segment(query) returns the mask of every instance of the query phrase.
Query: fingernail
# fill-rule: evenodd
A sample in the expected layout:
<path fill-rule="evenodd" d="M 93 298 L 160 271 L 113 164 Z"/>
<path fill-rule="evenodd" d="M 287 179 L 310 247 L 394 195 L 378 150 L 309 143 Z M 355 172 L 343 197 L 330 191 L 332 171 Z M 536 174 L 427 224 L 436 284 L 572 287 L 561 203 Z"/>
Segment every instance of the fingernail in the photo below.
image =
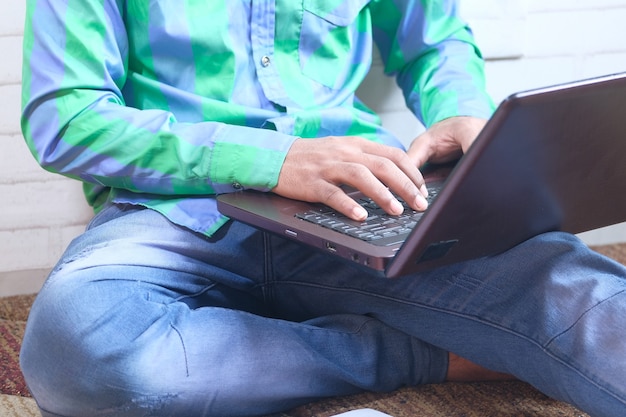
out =
<path fill-rule="evenodd" d="M 368 213 L 366 209 L 360 206 L 356 206 L 353 210 L 353 218 L 357 220 L 364 220 L 368 217 Z"/>
<path fill-rule="evenodd" d="M 391 207 L 392 212 L 398 214 L 398 215 L 402 213 L 404 210 L 404 208 L 402 204 L 398 201 L 394 199 L 392 202 Z"/>
<path fill-rule="evenodd" d="M 416 197 L 415 202 L 416 206 L 422 210 L 424 210 L 428 207 L 428 203 L 426 199 L 423 195 L 419 194 Z"/>
<path fill-rule="evenodd" d="M 427 190 L 426 184 L 424 184 L 420 187 L 420 191 L 424 197 L 428 197 L 429 193 L 428 188 Z"/>

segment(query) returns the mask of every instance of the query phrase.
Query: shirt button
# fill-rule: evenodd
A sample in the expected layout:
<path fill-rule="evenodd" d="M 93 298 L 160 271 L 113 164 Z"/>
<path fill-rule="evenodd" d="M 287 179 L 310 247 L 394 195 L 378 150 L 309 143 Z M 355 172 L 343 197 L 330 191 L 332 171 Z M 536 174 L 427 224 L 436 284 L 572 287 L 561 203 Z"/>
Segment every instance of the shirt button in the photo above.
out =
<path fill-rule="evenodd" d="M 263 56 L 261 59 L 261 63 L 263 67 L 268 67 L 270 65 L 271 61 L 270 57 L 268 56 Z"/>
<path fill-rule="evenodd" d="M 233 182 L 232 185 L 233 189 L 238 190 L 240 190 L 244 187 L 241 184 L 237 182 Z"/>

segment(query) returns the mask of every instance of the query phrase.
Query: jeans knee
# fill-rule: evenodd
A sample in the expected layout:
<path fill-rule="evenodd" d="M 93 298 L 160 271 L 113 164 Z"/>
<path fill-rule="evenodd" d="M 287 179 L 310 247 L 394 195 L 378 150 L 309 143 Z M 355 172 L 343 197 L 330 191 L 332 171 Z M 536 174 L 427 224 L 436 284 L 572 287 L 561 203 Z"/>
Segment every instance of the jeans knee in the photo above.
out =
<path fill-rule="evenodd" d="M 45 289 L 33 306 L 23 341 L 20 358 L 23 375 L 30 390 L 42 411 L 53 415 L 70 416 L 111 415 L 144 415 L 146 409 L 153 410 L 178 394 L 167 392 L 164 386 L 176 386 L 173 376 L 184 378 L 186 373 L 184 353 L 175 333 L 170 331 L 170 324 L 163 304 L 147 302 L 144 297 L 135 293 L 127 294 L 106 306 L 94 300 L 94 294 L 84 294 L 78 298 L 72 291 L 60 290 L 59 288 Z M 168 375 L 162 375 L 159 370 L 161 350 L 168 351 Z M 159 340 L 158 335 L 169 335 L 170 340 Z M 137 412 L 141 409 L 145 410 L 143 414 Z"/>
<path fill-rule="evenodd" d="M 90 342 L 88 336 L 80 340 L 68 335 L 58 334 L 54 337 L 43 329 L 44 323 L 33 322 L 24 340 L 21 361 L 27 383 L 43 415 L 66 416 L 111 416 L 170 415 L 192 416 L 199 415 L 226 415 L 233 412 L 233 400 L 240 398 L 242 392 L 248 392 L 253 382 L 236 371 L 235 360 L 225 360 L 224 355 L 213 355 L 210 346 L 202 360 L 202 369 L 188 368 L 184 348 L 172 339 L 168 341 L 157 337 L 146 343 L 140 340 L 128 341 L 118 339 L 100 340 L 109 347 L 100 350 Z M 251 405 L 241 400 L 241 408 L 252 413 L 258 404 Z M 162 334 L 159 329 L 147 330 Z M 218 350 L 226 350 L 222 345 Z M 174 330 L 172 337 L 177 337 Z"/>

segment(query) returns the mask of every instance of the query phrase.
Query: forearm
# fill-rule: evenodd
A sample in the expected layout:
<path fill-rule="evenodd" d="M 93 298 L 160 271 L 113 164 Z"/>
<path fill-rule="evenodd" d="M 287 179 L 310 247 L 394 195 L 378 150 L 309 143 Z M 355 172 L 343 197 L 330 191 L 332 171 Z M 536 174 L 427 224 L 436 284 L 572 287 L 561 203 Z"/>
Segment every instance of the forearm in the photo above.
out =
<path fill-rule="evenodd" d="M 236 125 L 246 121 L 238 119 L 229 124 L 232 108 L 218 110 L 219 102 L 184 91 L 190 102 L 200 102 L 201 113 L 192 110 L 177 113 L 169 109 L 170 102 L 160 93 L 169 86 L 142 75 L 146 70 L 128 55 L 129 45 L 123 20 L 124 10 L 116 10 L 117 2 L 84 0 L 48 1 L 29 2 L 25 30 L 22 130 L 32 152 L 43 167 L 51 171 L 104 187 L 121 188 L 136 192 L 165 195 L 202 195 L 231 190 L 234 182 L 250 188 L 269 189 L 275 186 L 280 168 L 287 150 L 295 138 L 274 131 Z M 136 98 L 137 94 L 143 94 L 142 111 L 126 103 Z M 45 19 L 46 25 L 34 24 Z M 192 105 L 188 103 L 182 107 L 189 109 Z M 132 83 L 140 78 L 142 84 Z"/>
<path fill-rule="evenodd" d="M 467 39 L 448 39 L 430 50 L 413 63 L 405 68 L 398 76 L 398 83 L 403 89 L 408 107 L 419 116 L 423 123 L 428 126 L 450 117 L 457 116 L 470 116 L 482 118 L 489 118 L 493 110 L 493 103 L 486 90 L 483 63 L 480 53 L 476 46 Z"/>
<path fill-rule="evenodd" d="M 139 192 L 170 195 L 185 194 L 210 194 L 229 189 L 234 182 L 250 188 L 269 189 L 275 185 L 284 156 L 293 138 L 276 132 L 212 122 L 194 123 L 180 123 L 168 112 L 156 110 L 141 111 L 123 106 L 110 96 L 97 91 L 73 90 L 62 96 L 34 103 L 27 107 L 28 116 L 23 119 L 23 130 L 27 141 L 41 165 L 51 171 L 92 183 Z M 69 109 L 65 113 L 59 109 Z"/>

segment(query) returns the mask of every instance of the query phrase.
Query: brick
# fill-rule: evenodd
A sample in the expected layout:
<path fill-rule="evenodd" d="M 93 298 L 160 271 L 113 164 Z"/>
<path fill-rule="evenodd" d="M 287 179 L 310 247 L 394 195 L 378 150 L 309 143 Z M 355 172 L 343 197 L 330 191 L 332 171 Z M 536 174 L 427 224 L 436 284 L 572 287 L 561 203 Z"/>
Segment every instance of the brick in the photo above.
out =
<path fill-rule="evenodd" d="M 486 60 L 521 57 L 524 53 L 525 43 L 526 17 L 513 17 L 515 18 L 491 19 L 487 19 L 477 20 L 470 22 L 477 44 Z M 500 36 L 493 36 L 494 32 Z"/>
<path fill-rule="evenodd" d="M 0 6 L 0 36 L 11 35 L 19 35 L 23 34 L 23 26 L 25 18 L 26 1 L 23 0 L 19 1 L 3 1 Z"/>
<path fill-rule="evenodd" d="M 33 269 L 46 268 L 50 267 L 51 261 L 50 256 L 51 252 L 59 253 L 56 248 L 52 249 L 50 246 L 50 229 L 46 228 L 37 228 L 12 231 L 0 231 L 0 253 L 2 253 L 2 261 L 0 264 L 0 271 L 15 271 L 23 269 Z"/>
<path fill-rule="evenodd" d="M 562 12 L 548 12 L 536 14 L 530 14 L 528 19 L 526 52 L 527 56 L 584 55 L 605 52 L 626 51 L 626 46 L 623 41 L 626 37 L 626 27 L 623 23 L 626 18 L 626 7 L 608 10 L 592 11 L 585 10 Z"/>
<path fill-rule="evenodd" d="M 584 37 L 580 30 L 585 27 L 585 22 L 587 18 L 587 13 L 579 12 L 567 12 L 549 12 L 537 14 L 529 14 L 527 32 L 526 56 L 535 57 L 539 56 L 572 55 L 579 53 L 581 45 L 584 41 Z"/>
<path fill-rule="evenodd" d="M 34 269 L 14 271 L 0 272 L 0 294 L 3 296 L 8 296 L 24 294 L 33 294 L 39 292 L 49 272 L 49 268 L 42 269 Z"/>
<path fill-rule="evenodd" d="M 546 57 L 544 58 L 528 58 L 517 61 L 511 61 L 507 60 L 488 62 L 486 68 L 487 88 L 494 101 L 499 102 L 511 94 L 520 91 L 549 86 L 581 78 L 576 69 L 578 66 L 576 57 Z"/>
<path fill-rule="evenodd" d="M 581 0 L 577 1 L 567 0 L 526 0 L 529 12 L 535 13 L 539 12 L 552 11 L 591 10 L 597 10 L 610 8 L 623 7 L 625 4 L 624 0 Z"/>
<path fill-rule="evenodd" d="M 626 45 L 624 41 L 626 38 L 626 26 L 624 23 L 626 20 L 626 7 L 612 9 L 600 10 L 584 13 L 587 17 L 585 23 L 587 29 L 580 31 L 584 33 L 584 38 L 581 46 L 580 53 L 586 55 L 594 55 L 599 53 L 616 52 L 626 52 Z M 621 60 L 622 70 L 626 69 L 626 61 Z"/>
<path fill-rule="evenodd" d="M 3 150 L 0 154 L 0 185 L 5 184 L 17 184 L 27 182 L 50 181 L 60 178 L 60 176 L 48 172 L 41 168 L 30 152 L 24 140 L 21 135 L 4 136 L 0 135 L 0 143 L 2 143 Z"/>
<path fill-rule="evenodd" d="M 55 181 L 0 185 L 0 193 L 4 200 L 3 214 L 0 218 L 0 230 L 6 231 L 55 226 L 73 226 L 85 224 L 92 217 L 92 210 L 86 203 L 83 196 L 80 182 L 67 179 L 61 179 Z"/>
<path fill-rule="evenodd" d="M 581 78 L 588 78 L 603 75 L 622 72 L 626 69 L 626 52 L 620 53 L 608 53 L 588 55 L 584 56 L 581 60 L 580 69 Z"/>
<path fill-rule="evenodd" d="M 527 10 L 524 0 L 465 0 L 460 3 L 460 13 L 468 22 L 474 33 L 477 43 L 486 59 L 497 59 L 518 57 L 523 54 Z M 493 36 L 494 32 L 500 36 Z"/>
<path fill-rule="evenodd" d="M 3 260 L 0 264 L 0 295 L 5 296 L 9 295 L 34 293 L 39 290 L 49 272 L 56 264 L 71 241 L 85 230 L 83 226 L 71 226 L 69 227 L 34 229 L 27 229 L 11 232 L 0 232 L 0 251 L 3 255 Z"/>
<path fill-rule="evenodd" d="M 0 51 L 2 51 L 3 59 L 3 65 L 0 66 L 0 85 L 13 84 L 18 84 L 21 82 L 22 54 L 22 36 L 0 36 Z"/>
<path fill-rule="evenodd" d="M 0 135 L 9 135 L 20 134 L 20 120 L 21 86 L 18 84 L 13 84 L 11 85 L 0 85 L 0 97 L 2 98 L 0 101 Z"/>

